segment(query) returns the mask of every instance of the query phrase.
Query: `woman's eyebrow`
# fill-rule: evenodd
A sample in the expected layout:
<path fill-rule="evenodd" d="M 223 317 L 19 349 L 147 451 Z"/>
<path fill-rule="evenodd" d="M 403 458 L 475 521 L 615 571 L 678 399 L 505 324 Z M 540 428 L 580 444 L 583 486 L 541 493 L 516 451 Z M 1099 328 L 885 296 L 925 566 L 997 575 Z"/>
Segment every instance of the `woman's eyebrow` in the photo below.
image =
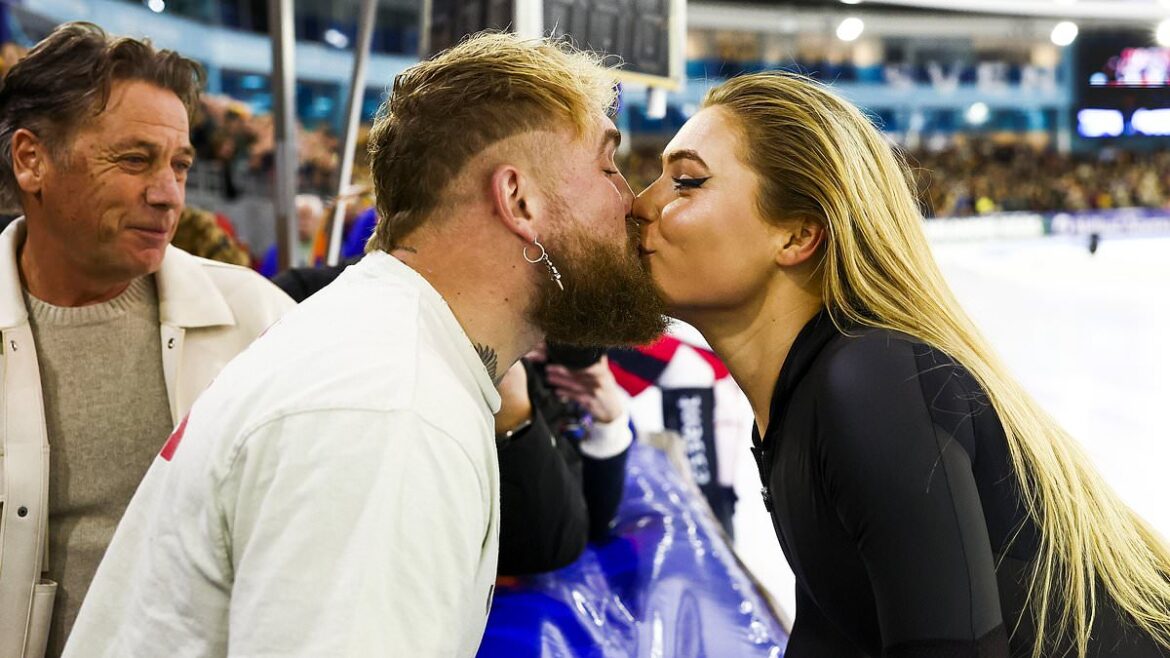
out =
<path fill-rule="evenodd" d="M 682 149 L 669 152 L 663 155 L 663 160 L 665 164 L 670 164 L 680 160 L 690 160 L 696 162 L 705 168 L 710 168 L 699 155 L 697 151 L 690 149 Z"/>

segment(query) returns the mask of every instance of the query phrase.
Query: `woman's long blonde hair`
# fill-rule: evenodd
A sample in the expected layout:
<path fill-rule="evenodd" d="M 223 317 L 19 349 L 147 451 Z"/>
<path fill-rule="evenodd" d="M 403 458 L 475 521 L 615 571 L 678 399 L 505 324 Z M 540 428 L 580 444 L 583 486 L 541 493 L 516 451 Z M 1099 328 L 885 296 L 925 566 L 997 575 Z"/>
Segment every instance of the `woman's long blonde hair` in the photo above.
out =
<path fill-rule="evenodd" d="M 764 73 L 737 77 L 709 91 L 702 105 L 729 111 L 742 134 L 744 158 L 760 179 L 759 207 L 763 218 L 810 217 L 824 224 L 827 234 L 822 267 L 824 304 L 838 327 L 852 323 L 904 332 L 940 349 L 970 371 L 988 395 L 1002 423 L 1027 510 L 1040 532 L 1040 545 L 1032 566 L 1028 603 L 1037 630 L 1033 656 L 1049 655 L 1064 638 L 1071 638 L 1077 656 L 1085 657 L 1098 604 L 1097 585 L 1139 628 L 1170 649 L 1170 548 L 1145 521 L 1131 511 L 1102 479 L 1075 441 L 1050 418 L 1011 376 L 957 302 L 931 254 L 905 162 L 861 112 L 812 80 L 787 73 Z"/>

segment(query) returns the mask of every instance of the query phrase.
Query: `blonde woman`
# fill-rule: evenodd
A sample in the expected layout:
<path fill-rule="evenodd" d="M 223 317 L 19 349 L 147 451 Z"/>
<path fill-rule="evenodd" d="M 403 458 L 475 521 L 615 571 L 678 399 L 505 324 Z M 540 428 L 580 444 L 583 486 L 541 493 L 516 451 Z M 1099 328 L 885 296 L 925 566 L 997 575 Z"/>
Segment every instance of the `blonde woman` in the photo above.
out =
<path fill-rule="evenodd" d="M 784 73 L 738 77 L 713 90 L 663 153 L 663 175 L 636 200 L 635 214 L 642 224 L 641 252 L 673 314 L 699 328 L 748 395 L 756 418 L 755 454 L 777 536 L 797 579 L 797 610 L 787 658 L 1053 656 L 1170 657 L 1170 554 L 1165 543 L 1108 489 L 1076 445 L 1013 380 L 956 302 L 931 256 L 904 164 L 859 111 L 814 82 Z"/>

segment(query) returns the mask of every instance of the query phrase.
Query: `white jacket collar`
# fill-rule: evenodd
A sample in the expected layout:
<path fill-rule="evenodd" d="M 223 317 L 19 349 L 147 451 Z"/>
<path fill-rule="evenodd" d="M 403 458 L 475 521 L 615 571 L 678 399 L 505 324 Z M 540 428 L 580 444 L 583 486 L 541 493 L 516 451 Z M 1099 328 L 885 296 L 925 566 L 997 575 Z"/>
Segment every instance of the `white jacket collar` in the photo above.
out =
<path fill-rule="evenodd" d="M 197 258 L 173 246 L 168 246 L 161 266 L 155 277 L 159 298 L 160 323 L 186 328 L 236 325 L 236 320 L 226 300 Z M 26 230 L 23 216 L 11 223 L 0 235 L 0 327 L 15 327 L 27 323 L 27 313 L 22 295 L 17 259 L 17 247 L 23 242 Z"/>
<path fill-rule="evenodd" d="M 17 259 L 17 247 L 24 241 L 24 218 L 19 218 L 10 224 L 0 235 L 0 328 L 8 328 L 20 326 L 27 323 L 28 314 L 24 303 Z"/>
<path fill-rule="evenodd" d="M 186 328 L 236 325 L 236 319 L 229 305 L 220 290 L 214 283 L 200 259 L 176 247 L 168 246 L 161 267 L 155 276 L 158 289 L 160 317 L 162 323 Z"/>

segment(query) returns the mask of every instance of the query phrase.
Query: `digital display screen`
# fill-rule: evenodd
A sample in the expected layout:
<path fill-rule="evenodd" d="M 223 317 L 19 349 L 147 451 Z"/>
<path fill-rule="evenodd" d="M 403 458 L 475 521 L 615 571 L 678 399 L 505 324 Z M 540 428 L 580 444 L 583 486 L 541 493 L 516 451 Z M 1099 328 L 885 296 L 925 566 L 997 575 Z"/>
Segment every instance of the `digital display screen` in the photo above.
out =
<path fill-rule="evenodd" d="M 674 0 L 429 0 L 424 3 L 426 37 L 420 55 L 425 58 L 456 44 L 465 36 L 484 29 L 511 30 L 524 9 L 539 5 L 542 20 L 541 34 L 555 38 L 568 37 L 578 46 L 601 55 L 609 66 L 620 63 L 622 71 L 657 78 L 670 78 L 672 74 L 672 54 L 677 58 L 682 53 L 672 51 L 671 19 L 675 4 Z"/>
<path fill-rule="evenodd" d="M 620 66 L 621 72 L 660 81 L 672 77 L 675 69 L 681 74 L 682 45 L 680 37 L 672 33 L 672 15 L 681 5 L 679 0 L 425 0 L 422 27 L 425 37 L 420 44 L 420 57 L 427 57 L 453 46 L 466 36 L 482 29 L 508 30 L 515 28 L 523 13 L 538 6 L 542 35 L 570 39 L 577 46 L 601 55 L 608 66 Z"/>
<path fill-rule="evenodd" d="M 1089 74 L 1089 85 L 1094 86 L 1121 87 L 1161 87 L 1170 83 L 1170 48 L 1160 47 L 1125 47 L 1115 54 L 1110 54 L 1105 61 Z"/>
<path fill-rule="evenodd" d="M 1146 29 L 1087 31 L 1077 40 L 1073 76 L 1073 124 L 1079 136 L 1089 139 L 1108 138 L 1144 138 L 1170 136 L 1170 48 L 1159 46 L 1155 41 L 1153 31 Z"/>
<path fill-rule="evenodd" d="M 571 35 L 578 44 L 602 55 L 616 55 L 621 59 L 623 70 L 652 76 L 667 77 L 671 75 L 669 22 L 671 9 L 671 0 L 543 0 L 544 33 L 554 36 Z"/>

